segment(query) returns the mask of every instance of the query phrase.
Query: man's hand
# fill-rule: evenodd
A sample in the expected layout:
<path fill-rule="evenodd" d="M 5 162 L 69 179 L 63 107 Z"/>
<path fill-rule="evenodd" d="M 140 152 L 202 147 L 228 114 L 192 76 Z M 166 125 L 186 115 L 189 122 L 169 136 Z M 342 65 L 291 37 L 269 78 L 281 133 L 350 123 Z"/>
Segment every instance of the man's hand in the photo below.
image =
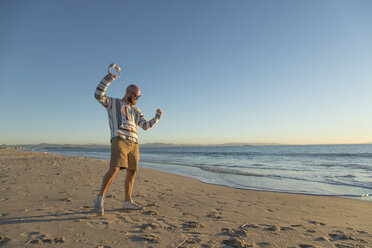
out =
<path fill-rule="evenodd" d="M 160 115 L 160 117 L 163 113 L 159 108 L 158 110 L 157 108 L 156 115 Z"/>
<path fill-rule="evenodd" d="M 109 72 L 109 74 L 113 79 L 114 81 L 117 77 L 117 75 L 115 75 Z"/>

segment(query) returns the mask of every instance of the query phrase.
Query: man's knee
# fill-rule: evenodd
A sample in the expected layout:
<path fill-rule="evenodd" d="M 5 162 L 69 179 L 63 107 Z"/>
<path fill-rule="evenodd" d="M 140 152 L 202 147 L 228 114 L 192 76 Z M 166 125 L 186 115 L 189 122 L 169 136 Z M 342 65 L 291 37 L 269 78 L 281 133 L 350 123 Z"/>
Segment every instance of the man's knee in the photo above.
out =
<path fill-rule="evenodd" d="M 136 172 L 136 170 L 127 169 L 127 175 L 130 176 L 135 176 Z"/>
<path fill-rule="evenodd" d="M 111 176 L 117 175 L 116 174 L 119 170 L 120 168 L 119 167 L 111 166 L 110 167 L 107 174 L 108 174 Z"/>

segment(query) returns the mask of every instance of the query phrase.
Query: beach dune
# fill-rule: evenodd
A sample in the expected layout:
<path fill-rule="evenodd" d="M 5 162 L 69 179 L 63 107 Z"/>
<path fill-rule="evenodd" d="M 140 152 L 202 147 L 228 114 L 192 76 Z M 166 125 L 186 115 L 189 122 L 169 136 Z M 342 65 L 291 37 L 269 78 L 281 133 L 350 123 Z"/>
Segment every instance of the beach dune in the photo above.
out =
<path fill-rule="evenodd" d="M 143 168 L 138 171 L 133 194 L 134 200 L 146 208 L 140 211 L 121 211 L 124 197 L 124 172 L 120 171 L 108 191 L 105 202 L 105 216 L 97 216 L 92 210 L 94 199 L 98 192 L 102 178 L 108 167 L 108 161 L 81 157 L 65 157 L 60 155 L 0 149 L 0 247 L 35 247 L 49 245 L 57 247 L 253 247 L 372 247 L 372 202 L 340 198 L 243 190 L 235 189 L 202 183 L 194 179 Z"/>

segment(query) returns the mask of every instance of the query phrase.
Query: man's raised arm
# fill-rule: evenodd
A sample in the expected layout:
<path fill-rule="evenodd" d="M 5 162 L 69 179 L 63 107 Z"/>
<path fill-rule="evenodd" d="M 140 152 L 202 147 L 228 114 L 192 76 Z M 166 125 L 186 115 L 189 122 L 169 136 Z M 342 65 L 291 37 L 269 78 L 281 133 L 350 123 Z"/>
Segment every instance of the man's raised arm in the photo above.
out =
<path fill-rule="evenodd" d="M 107 88 L 110 84 L 116 77 L 116 76 L 108 74 L 100 81 L 100 82 L 96 89 L 95 93 L 95 97 L 104 107 L 108 107 L 110 103 L 109 97 L 107 97 L 105 93 L 107 89 Z"/>

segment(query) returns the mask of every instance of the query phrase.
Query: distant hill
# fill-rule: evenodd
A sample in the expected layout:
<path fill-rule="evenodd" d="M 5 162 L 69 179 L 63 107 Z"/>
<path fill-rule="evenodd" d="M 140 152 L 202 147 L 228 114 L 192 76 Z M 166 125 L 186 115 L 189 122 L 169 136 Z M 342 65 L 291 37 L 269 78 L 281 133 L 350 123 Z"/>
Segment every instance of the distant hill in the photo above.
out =
<path fill-rule="evenodd" d="M 218 146 L 273 146 L 282 145 L 284 144 L 272 143 L 231 143 L 213 144 L 209 144 L 205 145 L 199 144 L 182 144 L 164 143 L 148 143 L 144 144 L 141 144 L 141 147 L 199 147 Z"/>
<path fill-rule="evenodd" d="M 0 147 L 4 148 L 7 147 L 22 147 L 28 149 L 66 149 L 70 148 L 71 149 L 77 149 L 82 148 L 80 149 L 91 148 L 103 148 L 110 147 L 109 145 L 97 144 L 57 144 L 45 143 L 42 143 L 38 144 L 24 144 L 12 145 L 8 145 L 4 144 L 0 145 Z"/>
<path fill-rule="evenodd" d="M 273 146 L 284 145 L 286 144 L 272 143 L 223 143 L 225 144 L 221 144 L 221 146 Z"/>

